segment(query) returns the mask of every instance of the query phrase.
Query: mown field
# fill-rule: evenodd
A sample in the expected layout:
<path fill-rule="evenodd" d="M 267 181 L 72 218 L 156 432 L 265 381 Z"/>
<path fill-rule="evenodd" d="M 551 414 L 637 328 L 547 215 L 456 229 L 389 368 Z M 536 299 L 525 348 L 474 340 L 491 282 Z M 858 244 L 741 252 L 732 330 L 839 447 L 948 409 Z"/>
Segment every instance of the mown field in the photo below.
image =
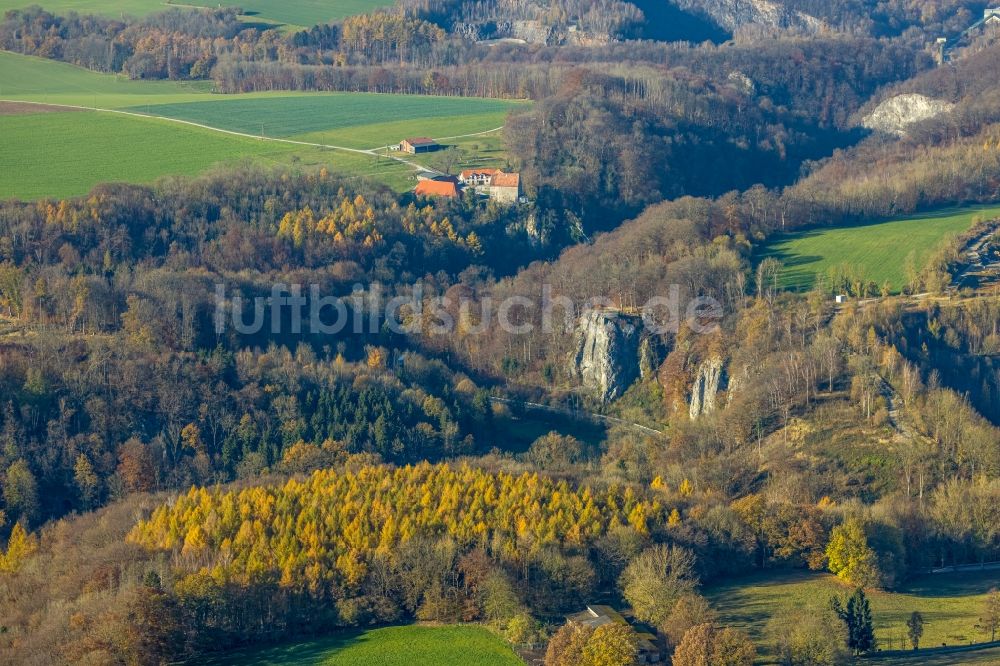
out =
<path fill-rule="evenodd" d="M 942 574 L 922 577 L 893 592 L 869 592 L 877 638 L 882 649 L 903 649 L 906 632 L 905 621 L 914 610 L 919 611 L 925 619 L 924 634 L 921 643 L 924 647 L 953 646 L 986 641 L 990 637 L 976 628 L 989 588 L 1000 586 L 1000 571 Z M 785 571 L 741 577 L 707 589 L 705 593 L 719 612 L 722 623 L 743 628 L 760 645 L 768 645 L 767 625 L 771 618 L 784 612 L 805 613 L 825 606 L 833 595 L 848 595 L 852 590 L 830 574 Z M 771 663 L 765 653 L 762 663 Z M 943 661 L 939 663 L 965 663 Z"/>
<path fill-rule="evenodd" d="M 312 26 L 371 11 L 380 7 L 393 5 L 389 0 L 222 0 L 217 2 L 208 0 L 124 0 L 43 0 L 36 2 L 29 0 L 0 0 L 0 13 L 13 9 L 20 9 L 36 3 L 52 13 L 61 14 L 73 11 L 83 14 L 95 14 L 119 19 L 122 14 L 139 17 L 167 10 L 172 7 L 199 6 L 209 7 L 228 6 L 243 8 L 247 21 L 284 24 L 291 29 Z"/>
<path fill-rule="evenodd" d="M 322 639 L 253 651 L 242 651 L 213 662 L 216 666 L 284 666 L 288 665 L 357 666 L 439 666 L 445 664 L 461 664 L 469 666 L 517 666 L 523 663 L 501 639 L 482 627 L 468 626 L 396 626 L 363 631 L 348 632 Z"/>
<path fill-rule="evenodd" d="M 907 282 L 908 265 L 922 270 L 932 253 L 948 239 L 968 229 L 976 218 L 988 218 L 1000 215 L 1000 206 L 972 206 L 961 208 L 951 208 L 897 219 L 847 227 L 809 229 L 777 237 L 760 253 L 760 258 L 771 257 L 778 259 L 784 265 L 780 280 L 783 287 L 799 290 L 807 290 L 813 287 L 818 276 L 828 277 L 836 272 L 861 278 L 881 285 L 888 281 L 893 292 L 898 293 Z"/>
<path fill-rule="evenodd" d="M 494 130 L 503 124 L 507 111 L 519 103 L 481 99 L 340 93 L 274 93 L 224 96 L 212 94 L 210 83 L 146 82 L 101 74 L 57 62 L 0 52 L 0 99 L 17 100 L 121 110 L 194 122 L 232 131 L 305 142 L 364 149 L 377 148 L 409 136 L 424 135 L 440 138 Z M 163 120 L 118 114 L 87 112 L 44 113 L 21 104 L 0 119 L 0 197 L 60 197 L 84 194 L 95 184 L 106 181 L 148 182 L 165 175 L 198 173 L 214 165 L 249 159 L 267 164 L 293 164 L 300 167 L 321 166 L 354 175 L 372 176 L 401 191 L 414 186 L 414 167 L 371 155 L 240 137 Z M 456 166 L 506 163 L 497 132 L 447 141 L 462 146 L 462 160 Z M 435 154 L 415 159 L 426 166 L 435 164 Z"/>
<path fill-rule="evenodd" d="M 52 60 L 0 51 L 0 99 L 20 99 L 39 102 L 93 106 L 99 105 L 105 108 L 122 108 L 134 105 L 203 100 L 211 93 L 211 82 L 131 81 L 127 77 L 100 73 Z"/>
<path fill-rule="evenodd" d="M 875 657 L 868 659 L 869 663 L 890 666 L 1000 666 L 1000 648 L 990 648 L 988 649 L 947 653 L 928 653 L 922 650 L 907 656 Z"/>
<path fill-rule="evenodd" d="M 278 160 L 290 151 L 275 144 L 224 136 L 208 131 L 195 129 L 180 131 L 165 121 L 147 120 L 94 112 L 62 112 L 27 115 L 0 116 L 0 197 L 15 197 L 27 199 L 52 196 L 59 197 L 85 194 L 96 183 L 110 181 L 148 182 L 166 174 L 195 174 L 217 163 L 245 158 Z"/>
<path fill-rule="evenodd" d="M 331 93 L 260 98 L 243 98 L 239 96 L 217 96 L 211 100 L 187 103 L 134 106 L 131 110 L 203 124 L 239 132 L 272 136 L 364 148 L 383 146 L 415 134 L 439 137 L 477 132 L 502 126 L 507 112 L 512 106 L 509 102 L 488 99 L 359 93 Z"/>
<path fill-rule="evenodd" d="M 408 188 L 412 170 L 405 165 L 365 155 L 303 147 L 231 136 L 197 128 L 180 126 L 165 120 L 125 116 L 104 112 L 83 111 L 0 116 L 0 198 L 59 198 L 86 194 L 96 184 L 106 182 L 148 183 L 167 175 L 195 175 L 217 165 L 250 161 L 267 165 L 284 165 L 308 168 L 323 166 L 355 175 L 372 176 L 400 189 Z"/>

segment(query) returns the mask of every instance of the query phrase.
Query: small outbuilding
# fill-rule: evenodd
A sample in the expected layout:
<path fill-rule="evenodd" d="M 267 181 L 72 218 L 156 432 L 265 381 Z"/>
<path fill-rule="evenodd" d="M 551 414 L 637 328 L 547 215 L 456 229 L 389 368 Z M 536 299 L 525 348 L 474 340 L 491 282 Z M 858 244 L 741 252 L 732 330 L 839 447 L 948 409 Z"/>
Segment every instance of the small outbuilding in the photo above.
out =
<path fill-rule="evenodd" d="M 399 145 L 399 150 L 408 153 L 413 154 L 433 152 L 439 149 L 440 145 L 433 139 L 426 137 L 415 137 L 402 140 Z"/>
<path fill-rule="evenodd" d="M 653 664 L 660 663 L 662 658 L 661 650 L 656 644 L 656 639 L 655 635 L 637 628 L 620 613 L 611 607 L 606 605 L 589 604 L 584 611 L 567 617 L 567 622 L 593 628 L 612 623 L 624 625 L 632 629 L 635 633 L 637 649 L 636 664 Z"/>

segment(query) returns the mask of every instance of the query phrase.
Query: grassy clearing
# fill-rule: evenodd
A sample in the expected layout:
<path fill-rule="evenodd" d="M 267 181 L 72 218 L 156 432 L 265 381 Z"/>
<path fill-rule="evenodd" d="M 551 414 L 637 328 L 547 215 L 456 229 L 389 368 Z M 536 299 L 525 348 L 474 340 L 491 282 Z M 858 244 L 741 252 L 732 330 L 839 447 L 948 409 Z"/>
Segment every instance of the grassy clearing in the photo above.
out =
<path fill-rule="evenodd" d="M 920 651 L 911 656 L 902 657 L 898 656 L 869 659 L 870 663 L 877 664 L 891 664 L 891 666 L 997 666 L 1000 662 L 1000 647 L 981 650 L 943 654 L 936 654 Z"/>
<path fill-rule="evenodd" d="M 0 52 L 0 98 L 128 110 L 161 115 L 259 135 L 262 121 L 266 135 L 367 149 L 395 142 L 408 135 L 428 134 L 439 137 L 493 130 L 503 124 L 507 110 L 519 103 L 480 99 L 338 93 L 267 93 L 225 96 L 212 94 L 210 83 L 144 82 L 93 72 L 54 61 Z M 401 192 L 415 183 L 413 168 L 384 158 L 228 136 L 178 124 L 112 114 L 45 114 L 56 116 L 82 115 L 87 118 L 28 118 L 31 109 L 19 107 L 15 115 L 3 115 L 0 127 L 0 197 L 60 197 L 86 193 L 95 183 L 111 180 L 147 182 L 166 174 L 195 174 L 213 165 L 243 159 L 307 166 L 323 165 L 342 172 L 375 177 Z M 486 136 L 447 141 L 464 148 L 461 166 L 502 165 L 506 162 L 497 132 Z M 417 158 L 424 164 L 433 164 L 433 154 Z"/>
<path fill-rule="evenodd" d="M 281 137 L 321 136 L 330 139 L 348 140 L 367 148 L 388 144 L 415 132 L 424 135 L 439 133 L 443 135 L 468 133 L 492 129 L 503 124 L 505 112 L 512 106 L 509 102 L 487 99 L 358 93 L 331 93 L 248 99 L 234 96 L 193 103 L 154 105 L 133 109 L 157 115 L 185 120 L 245 133 L 258 134 Z M 462 121 L 454 122 L 453 117 L 459 117 Z M 371 130 L 372 125 L 382 126 Z"/>
<path fill-rule="evenodd" d="M 54 113 L 0 117 L 0 198 L 14 197 L 27 200 L 50 197 L 59 198 L 86 194 L 95 184 L 112 181 L 147 183 L 168 175 L 196 175 L 215 165 L 230 164 L 246 160 L 269 165 L 283 165 L 307 169 L 324 167 L 343 173 L 374 178 L 401 192 L 412 188 L 416 181 L 415 172 L 409 166 L 383 158 L 326 149 L 302 147 L 229 136 L 205 130 L 177 125 L 166 121 L 90 112 Z"/>
<path fill-rule="evenodd" d="M 106 113 L 80 112 L 0 116 L 0 197 L 36 198 L 70 196 L 84 194 L 95 184 L 110 181 L 149 182 L 166 174 L 195 174 L 218 163 L 248 158 L 278 161 L 288 161 L 291 151 L 278 145 L 226 136 L 204 130 L 181 128 L 159 120 L 135 118 Z"/>
<path fill-rule="evenodd" d="M 444 139 L 442 143 L 457 150 L 461 159 L 452 169 L 456 172 L 466 168 L 481 167 L 509 168 L 509 160 L 503 145 L 501 132 L 495 132 L 487 135 L 472 136 L 455 139 Z M 441 161 L 435 153 L 411 156 L 412 161 L 433 167 Z"/>
<path fill-rule="evenodd" d="M 261 19 L 285 24 L 291 27 L 307 27 L 373 11 L 378 8 L 392 6 L 392 0 L 228 0 L 221 4 L 241 7 L 249 19 Z M 188 4 L 212 6 L 218 3 L 207 0 L 187 0 Z"/>
<path fill-rule="evenodd" d="M 32 5 L 39 5 L 48 11 L 58 14 L 65 14 L 72 11 L 82 14 L 95 14 L 118 19 L 121 15 L 136 16 L 143 16 L 168 9 L 167 3 L 162 0 L 40 0 L 0 0 L 0 13 L 15 9 L 22 9 Z"/>
<path fill-rule="evenodd" d="M 0 51 L 0 99 L 9 99 L 110 108 L 120 108 L 142 104 L 154 104 L 205 99 L 210 94 L 213 83 L 205 81 L 185 82 L 157 81 L 133 81 L 124 76 L 104 74 L 52 60 Z"/>
<path fill-rule="evenodd" d="M 401 191 L 414 186 L 413 170 L 405 165 L 365 155 L 302 147 L 231 136 L 160 120 L 97 112 L 79 112 L 0 116 L 0 198 L 14 197 L 28 200 L 46 197 L 65 197 L 86 194 L 95 184 L 112 181 L 147 183 L 167 175 L 196 175 L 218 164 L 230 164 L 246 160 L 265 164 L 309 168 L 322 166 L 345 173 L 376 178 Z"/>
<path fill-rule="evenodd" d="M 968 229 L 976 217 L 987 218 L 1000 215 L 1000 206 L 971 206 L 960 208 L 952 208 L 886 221 L 847 227 L 809 229 L 777 237 L 761 252 L 761 257 L 773 257 L 782 262 L 781 284 L 786 288 L 807 290 L 815 284 L 817 275 L 828 276 L 835 272 L 856 276 L 880 285 L 888 282 L 896 294 L 907 281 L 907 265 L 922 269 L 932 253 L 948 239 Z"/>
<path fill-rule="evenodd" d="M 877 638 L 883 649 L 900 649 L 906 634 L 905 621 L 914 610 L 921 612 L 925 620 L 925 631 L 921 644 L 926 647 L 963 645 L 988 640 L 988 636 L 975 628 L 982 611 L 986 593 L 992 587 L 1000 585 L 1000 571 L 927 576 L 914 580 L 896 592 L 871 592 L 869 596 L 872 606 Z M 720 613 L 722 623 L 745 629 L 758 644 L 766 647 L 768 620 L 784 611 L 803 612 L 824 606 L 834 594 L 848 594 L 851 590 L 832 575 L 788 571 L 763 573 L 735 579 L 707 589 L 706 594 Z"/>
<path fill-rule="evenodd" d="M 292 137 L 300 140 L 346 146 L 356 148 L 371 148 L 385 146 L 410 136 L 421 135 L 440 139 L 453 136 L 479 133 L 501 127 L 505 124 L 506 111 L 497 111 L 462 115 L 435 117 L 418 117 L 414 119 L 398 120 L 310 132 Z M 480 137 L 471 137 L 445 141 L 449 145 L 476 143 L 483 146 L 492 139 L 499 139 L 499 132 Z"/>
<path fill-rule="evenodd" d="M 222 660 L 214 662 L 218 666 L 283 666 L 287 665 L 360 666 L 436 666 L 443 664 L 464 664 L 470 666 L 516 666 L 523 663 L 502 640 L 482 627 L 468 626 L 396 626 L 363 631 L 347 632 L 323 639 L 260 650 L 235 653 Z"/>
<path fill-rule="evenodd" d="M 52 13 L 63 14 L 73 11 L 83 14 L 93 14 L 116 18 L 126 15 L 139 17 L 168 10 L 172 6 L 202 6 L 207 7 L 230 6 L 243 8 L 248 21 L 281 24 L 292 28 L 307 27 L 369 12 L 380 7 L 391 6 L 391 2 L 384 0 L 225 0 L 218 1 L 202 0 L 176 0 L 169 2 L 161 0 L 50 0 L 0 0 L 0 13 L 13 9 L 20 9 L 36 3 Z"/>

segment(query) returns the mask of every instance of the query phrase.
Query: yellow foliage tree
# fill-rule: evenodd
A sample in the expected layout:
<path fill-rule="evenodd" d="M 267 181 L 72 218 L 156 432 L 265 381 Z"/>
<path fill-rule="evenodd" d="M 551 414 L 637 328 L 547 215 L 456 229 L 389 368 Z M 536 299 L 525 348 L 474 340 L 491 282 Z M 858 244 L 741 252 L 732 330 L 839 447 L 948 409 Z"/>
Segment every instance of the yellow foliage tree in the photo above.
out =
<path fill-rule="evenodd" d="M 0 558 L 0 572 L 15 572 L 22 566 L 27 559 L 37 551 L 38 546 L 37 539 L 26 531 L 19 521 L 14 526 L 8 541 L 6 552 Z"/>

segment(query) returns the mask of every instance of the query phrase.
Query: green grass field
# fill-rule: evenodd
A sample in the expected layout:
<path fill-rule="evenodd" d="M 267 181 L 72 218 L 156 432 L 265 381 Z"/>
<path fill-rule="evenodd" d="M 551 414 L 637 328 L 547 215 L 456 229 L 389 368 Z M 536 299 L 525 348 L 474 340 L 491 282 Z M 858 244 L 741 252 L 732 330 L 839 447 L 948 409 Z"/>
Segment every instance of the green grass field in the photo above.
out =
<path fill-rule="evenodd" d="M 194 175 L 220 164 L 231 164 L 249 160 L 257 163 L 309 168 L 322 166 L 350 174 L 374 177 L 399 190 L 412 186 L 412 169 L 402 164 L 365 155 L 303 147 L 231 136 L 196 128 L 179 126 L 168 121 L 117 115 L 100 112 L 66 112 L 26 115 L 0 115 L 0 198 L 59 198 L 85 194 L 96 184 L 106 182 L 148 183 L 167 175 Z"/>
<path fill-rule="evenodd" d="M 898 219 L 846 227 L 809 229 L 777 237 L 760 253 L 759 258 L 774 257 L 783 263 L 781 283 L 784 287 L 800 290 L 810 289 L 815 283 L 818 274 L 827 277 L 838 271 L 883 285 L 886 281 L 897 294 L 905 284 L 908 260 L 918 270 L 923 268 L 931 254 L 949 238 L 968 229 L 977 217 L 988 218 L 1000 215 L 1000 206 L 972 206 L 959 209 L 954 208 L 919 214 Z"/>
<path fill-rule="evenodd" d="M 150 114 L 180 119 L 234 131 L 271 136 L 300 138 L 304 140 L 367 148 L 382 146 L 414 134 L 440 137 L 493 129 L 503 125 L 506 113 L 513 105 L 509 102 L 488 99 L 359 93 L 329 93 L 262 98 L 243 98 L 239 96 L 217 96 L 210 100 L 189 103 L 135 106 L 132 110 Z"/>
<path fill-rule="evenodd" d="M 1000 665 L 1000 648 L 990 648 L 981 650 L 951 653 L 937 654 L 919 651 L 911 656 L 874 657 L 866 660 L 875 664 L 884 664 L 894 666 L 995 666 Z"/>
<path fill-rule="evenodd" d="M 126 77 L 100 73 L 52 60 L 0 51 L 0 99 L 14 99 L 40 102 L 121 108 L 135 105 L 190 101 L 206 98 L 211 92 L 213 83 L 205 81 L 185 82 L 161 81 L 132 81 Z"/>
<path fill-rule="evenodd" d="M 227 136 L 196 128 L 180 130 L 164 121 L 142 119 L 95 112 L 64 112 L 28 115 L 0 116 L 0 197 L 36 198 L 54 196 L 59 197 L 85 194 L 95 184 L 107 181 L 149 182 L 165 174 L 195 174 L 217 163 L 249 158 L 283 162 L 289 157 L 290 147 Z"/>
<path fill-rule="evenodd" d="M 243 8 L 248 21 L 282 24 L 291 29 L 316 25 L 371 11 L 380 7 L 391 6 L 392 2 L 384 0 L 173 0 L 169 3 L 164 0 L 64 0 L 0 0 L 0 13 L 36 4 L 53 13 L 62 14 L 72 11 L 82 14 L 95 14 L 115 18 L 127 15 L 139 17 L 167 10 L 172 7 L 199 6 L 209 7 L 230 6 Z"/>
<path fill-rule="evenodd" d="M 482 627 L 470 626 L 395 626 L 363 631 L 348 632 L 322 639 L 253 651 L 242 651 L 213 662 L 218 666 L 282 666 L 291 665 L 356 666 L 438 666 L 446 664 L 461 664 L 469 666 L 517 666 L 523 663 L 502 640 Z"/>
<path fill-rule="evenodd" d="M 895 592 L 869 592 L 878 642 L 883 649 L 900 649 L 906 634 L 905 621 L 914 610 L 921 612 L 925 620 L 925 630 L 921 645 L 930 648 L 945 644 L 953 646 L 988 640 L 989 636 L 975 628 L 982 611 L 986 593 L 992 587 L 1000 586 L 1000 571 L 981 572 L 927 576 L 914 580 Z M 767 624 L 772 617 L 786 609 L 796 612 L 808 612 L 809 608 L 823 607 L 834 594 L 847 595 L 852 591 L 832 575 L 788 571 L 760 574 L 734 579 L 708 589 L 704 592 L 719 612 L 722 624 L 743 628 L 760 646 L 767 647 Z"/>
<path fill-rule="evenodd" d="M 0 98 L 151 113 L 257 135 L 263 122 L 265 136 L 356 148 L 377 148 L 417 134 L 444 137 L 494 130 L 503 124 L 507 111 L 522 103 L 470 98 L 340 93 L 271 93 L 240 95 L 212 95 L 210 82 L 145 82 L 101 74 L 49 60 L 0 52 Z M 106 181 L 148 182 L 168 174 L 196 174 L 214 165 L 246 159 L 306 167 L 322 165 L 341 172 L 374 177 L 401 191 L 414 186 L 414 168 L 368 155 L 238 137 L 161 120 L 88 112 L 33 114 L 21 108 L 17 115 L 0 115 L 0 197 L 37 198 L 85 194 L 93 185 Z M 447 141 L 463 147 L 467 154 L 460 166 L 505 164 L 506 159 L 497 133 Z M 433 164 L 433 154 L 415 159 L 423 164 Z"/>

